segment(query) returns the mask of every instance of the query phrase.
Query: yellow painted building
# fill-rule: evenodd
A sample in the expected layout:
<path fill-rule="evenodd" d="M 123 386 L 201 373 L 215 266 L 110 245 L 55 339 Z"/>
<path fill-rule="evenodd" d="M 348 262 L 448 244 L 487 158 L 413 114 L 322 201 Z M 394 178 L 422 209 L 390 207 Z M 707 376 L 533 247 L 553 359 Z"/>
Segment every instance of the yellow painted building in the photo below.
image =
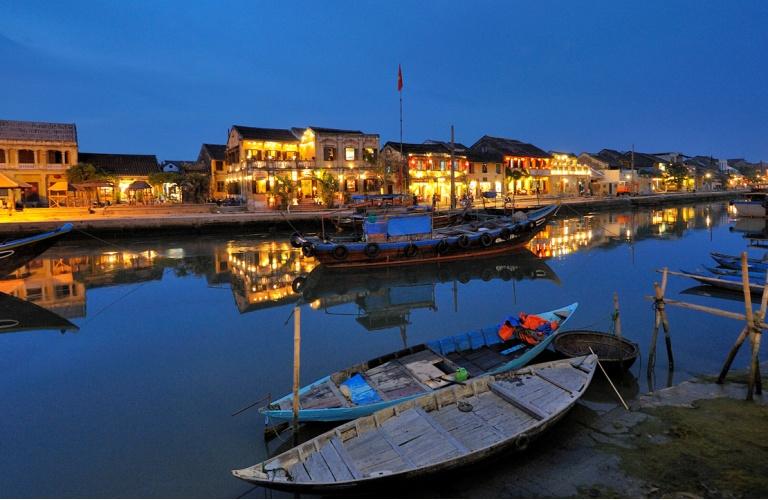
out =
<path fill-rule="evenodd" d="M 78 153 L 77 132 L 74 124 L 4 120 L 0 120 L 0 171 L 17 183 L 25 183 L 23 194 L 25 203 L 30 205 L 49 206 L 50 187 L 56 187 L 62 181 L 66 182 L 66 169 L 78 163 Z M 1 189 L 0 198 L 5 204 L 18 199 L 22 192 L 14 194 Z"/>

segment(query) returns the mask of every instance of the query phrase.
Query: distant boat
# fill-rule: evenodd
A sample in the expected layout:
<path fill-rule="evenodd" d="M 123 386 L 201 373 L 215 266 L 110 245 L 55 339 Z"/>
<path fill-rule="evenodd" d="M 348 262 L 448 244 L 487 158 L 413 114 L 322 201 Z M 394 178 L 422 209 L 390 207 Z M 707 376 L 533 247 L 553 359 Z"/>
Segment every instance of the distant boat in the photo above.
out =
<path fill-rule="evenodd" d="M 393 480 L 412 479 L 473 464 L 511 448 L 525 450 L 530 441 L 553 425 L 568 412 L 584 393 L 592 380 L 597 364 L 596 355 L 531 365 L 521 370 L 477 378 L 380 410 L 373 414 L 341 425 L 309 441 L 251 467 L 231 471 L 235 477 L 263 487 L 291 491 L 322 492 L 382 483 Z"/>
<path fill-rule="evenodd" d="M 724 254 L 716 252 L 711 252 L 710 255 L 717 263 L 723 267 L 737 270 L 741 270 L 741 257 L 739 256 Z M 764 272 L 768 271 L 768 261 L 763 259 L 747 258 L 747 264 L 748 270 L 751 272 L 757 271 Z"/>
<path fill-rule="evenodd" d="M 504 342 L 498 335 L 500 324 L 457 335 L 445 337 L 378 357 L 328 375 L 299 390 L 299 422 L 350 420 L 422 395 L 444 386 L 453 384 L 456 371 L 463 368 L 470 378 L 488 374 L 493 374 L 524 366 L 545 350 L 579 305 L 575 303 L 556 310 L 535 314 L 548 322 L 558 321 L 558 327 L 547 334 L 535 345 L 525 344 L 516 337 Z M 293 394 L 289 394 L 260 409 L 270 423 L 292 419 Z"/>
<path fill-rule="evenodd" d="M 768 205 L 768 193 L 764 192 L 754 192 L 750 193 L 746 193 L 744 199 L 733 201 L 732 204 L 736 211 L 739 217 L 750 217 L 763 218 L 767 216 L 766 208 Z"/>
<path fill-rule="evenodd" d="M 23 331 L 36 330 L 57 330 L 63 333 L 69 330 L 78 330 L 79 328 L 68 320 L 46 309 L 31 302 L 0 292 L 0 334 Z"/>
<path fill-rule="evenodd" d="M 741 276 L 712 275 L 708 275 L 700 273 L 681 270 L 680 274 L 693 279 L 703 284 L 734 291 L 739 292 L 743 290 L 743 285 Z M 757 283 L 750 281 L 749 285 L 752 293 L 762 293 L 765 283 Z M 750 274 L 750 280 L 756 278 Z"/>
<path fill-rule="evenodd" d="M 19 239 L 13 240 L 0 244 L 0 276 L 4 276 L 9 274 L 44 252 L 72 230 L 72 224 L 67 223 L 54 230 Z"/>
<path fill-rule="evenodd" d="M 392 216 L 380 221 L 365 224 L 364 241 L 336 241 L 298 235 L 292 237 L 291 242 L 294 246 L 301 247 L 304 255 L 308 257 L 313 256 L 328 267 L 383 267 L 430 262 L 445 262 L 485 256 L 500 255 L 521 247 L 533 238 L 557 212 L 559 206 L 551 205 L 539 210 L 507 217 L 491 217 L 478 221 L 436 229 L 432 225 L 431 215 L 427 214 Z"/>

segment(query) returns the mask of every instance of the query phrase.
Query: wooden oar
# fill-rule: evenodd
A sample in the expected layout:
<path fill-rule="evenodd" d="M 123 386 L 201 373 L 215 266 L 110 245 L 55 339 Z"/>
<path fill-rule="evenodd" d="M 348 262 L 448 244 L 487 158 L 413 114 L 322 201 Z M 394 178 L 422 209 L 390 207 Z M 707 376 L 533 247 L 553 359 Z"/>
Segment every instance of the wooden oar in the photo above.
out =
<path fill-rule="evenodd" d="M 626 410 L 630 410 L 628 406 L 611 380 L 606 371 L 603 367 L 599 360 L 599 357 L 597 357 L 591 347 L 588 347 L 591 353 L 596 356 L 596 360 L 598 365 L 619 399 Z"/>

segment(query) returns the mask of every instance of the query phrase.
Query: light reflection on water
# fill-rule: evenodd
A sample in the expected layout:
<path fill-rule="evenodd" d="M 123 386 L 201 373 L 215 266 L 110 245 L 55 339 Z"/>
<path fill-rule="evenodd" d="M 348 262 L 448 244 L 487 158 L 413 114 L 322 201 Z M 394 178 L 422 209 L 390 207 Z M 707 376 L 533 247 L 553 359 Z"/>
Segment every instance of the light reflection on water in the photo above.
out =
<path fill-rule="evenodd" d="M 529 250 L 508 256 L 444 265 L 342 274 L 325 272 L 290 246 L 286 238 L 252 235 L 225 240 L 214 237 L 112 241 L 112 245 L 87 240 L 62 244 L 0 282 L 0 290 L 51 310 L 81 326 L 77 333 L 28 332 L 0 335 L 0 354 L 4 360 L 0 384 L 5 408 L 0 440 L 0 490 L 7 496 L 237 496 L 249 488 L 229 476 L 229 469 L 258 462 L 265 457 L 260 417 L 252 410 L 232 418 L 229 414 L 268 393 L 279 395 L 290 390 L 292 354 L 292 306 L 300 299 L 304 304 L 302 315 L 302 378 L 305 383 L 342 367 L 403 347 L 494 323 L 513 312 L 548 310 L 577 300 L 581 304 L 569 328 L 609 329 L 613 291 L 619 292 L 624 335 L 638 342 L 645 357 L 654 315 L 646 300 L 662 266 L 678 269 L 708 264 L 708 251 L 738 253 L 749 241 L 729 229 L 727 205 L 718 203 L 621 213 L 597 213 L 581 216 L 568 208 L 530 243 Z M 669 383 L 718 369 L 741 326 L 735 322 L 681 310 L 669 309 L 676 366 Z M 644 359 L 632 368 L 633 375 L 621 382 L 627 398 L 648 390 Z M 666 386 L 668 373 L 661 341 L 654 386 Z M 684 295 L 682 299 L 739 311 L 739 303 Z M 667 292 L 671 298 L 695 284 L 673 277 Z M 600 405 L 613 404 L 604 391 L 596 389 L 584 398 Z M 746 366 L 743 352 L 733 366 Z M 47 480 L 38 480 L 43 469 Z"/>

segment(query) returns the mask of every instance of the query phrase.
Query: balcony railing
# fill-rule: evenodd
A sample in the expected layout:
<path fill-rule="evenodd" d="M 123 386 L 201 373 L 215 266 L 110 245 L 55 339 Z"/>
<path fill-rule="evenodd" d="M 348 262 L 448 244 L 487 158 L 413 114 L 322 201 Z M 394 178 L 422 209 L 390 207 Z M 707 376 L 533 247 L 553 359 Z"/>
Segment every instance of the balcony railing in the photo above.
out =
<path fill-rule="evenodd" d="M 284 169 L 310 169 L 315 168 L 315 162 L 311 160 L 258 160 L 250 159 L 245 161 L 246 167 L 249 169 L 273 169 L 277 170 Z"/>

